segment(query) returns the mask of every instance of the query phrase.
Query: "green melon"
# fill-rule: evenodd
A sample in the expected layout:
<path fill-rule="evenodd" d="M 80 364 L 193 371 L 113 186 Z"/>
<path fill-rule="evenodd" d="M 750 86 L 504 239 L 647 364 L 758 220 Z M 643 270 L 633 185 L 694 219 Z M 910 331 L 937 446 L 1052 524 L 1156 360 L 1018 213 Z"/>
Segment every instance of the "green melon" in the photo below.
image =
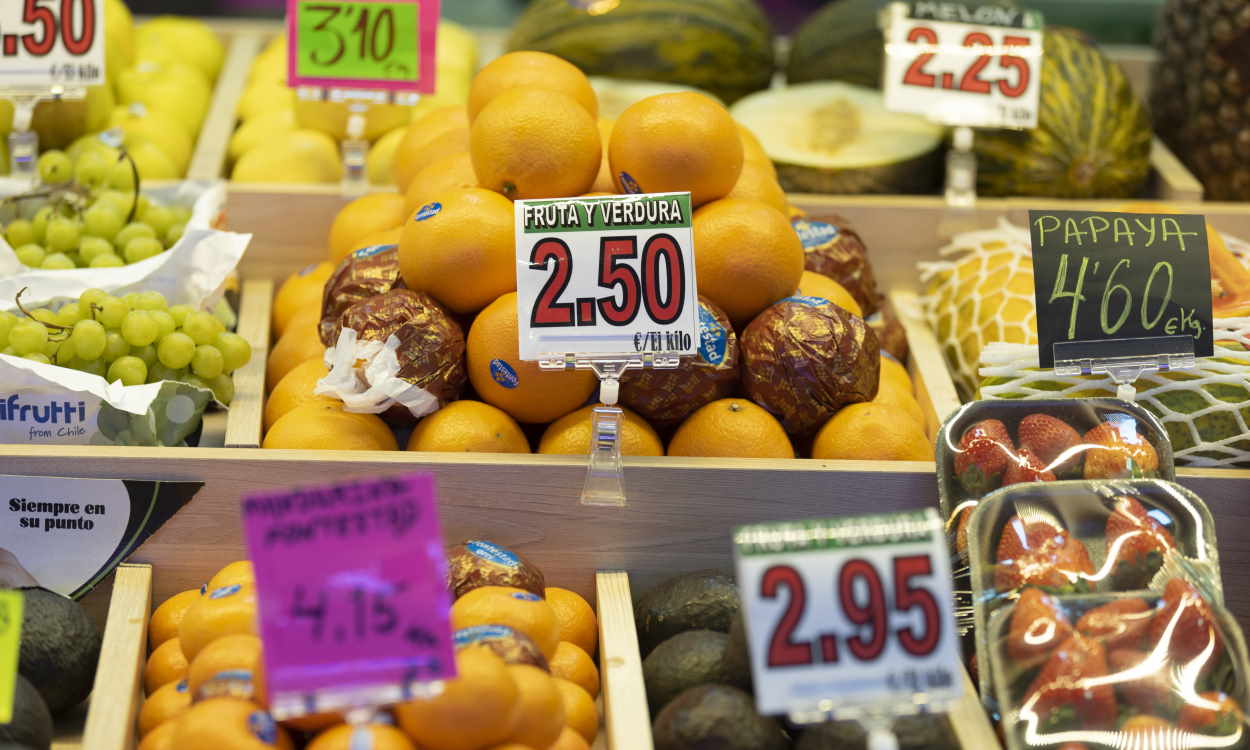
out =
<path fill-rule="evenodd" d="M 1070 199 L 1105 199 L 1133 197 L 1141 193 L 1148 176 L 1152 136 L 1150 118 L 1121 69 L 1090 44 L 1069 33 L 1050 30 L 1045 33 L 1038 128 L 1026 131 L 986 130 L 977 132 L 975 146 L 978 159 L 978 194 L 986 196 L 1040 196 Z"/>
<path fill-rule="evenodd" d="M 592 5 L 591 12 L 575 8 L 566 0 L 533 0 L 518 20 L 507 43 L 508 50 L 536 50 L 555 54 L 573 63 L 590 75 L 674 83 L 707 90 L 728 103 L 770 84 L 774 69 L 772 30 L 755 0 L 622 0 L 606 4 L 606 11 Z"/>

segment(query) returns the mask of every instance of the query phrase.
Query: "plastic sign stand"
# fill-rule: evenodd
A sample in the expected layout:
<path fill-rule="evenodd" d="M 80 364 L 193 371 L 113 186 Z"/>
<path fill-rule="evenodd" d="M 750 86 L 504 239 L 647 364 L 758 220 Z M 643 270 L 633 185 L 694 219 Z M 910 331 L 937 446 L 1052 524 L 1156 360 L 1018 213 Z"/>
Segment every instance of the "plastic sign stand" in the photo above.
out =
<path fill-rule="evenodd" d="M 757 706 L 762 715 L 784 714 L 797 724 L 836 720 L 858 720 L 868 729 L 870 748 L 897 747 L 889 727 L 893 717 L 946 710 L 962 696 L 960 649 L 955 621 L 949 553 L 941 520 L 934 508 L 920 511 L 795 522 L 757 524 L 738 528 L 734 536 L 737 577 L 743 596 L 744 618 Z"/>
<path fill-rule="evenodd" d="M 590 505 L 625 505 L 619 438 L 623 413 L 617 405 L 621 375 L 630 368 L 672 369 L 680 366 L 682 357 L 696 355 L 699 338 L 698 304 L 689 192 L 515 201 L 519 352 L 521 360 L 537 362 L 547 370 L 589 369 L 599 378 L 601 406 L 593 411 L 591 456 L 581 502 Z"/>

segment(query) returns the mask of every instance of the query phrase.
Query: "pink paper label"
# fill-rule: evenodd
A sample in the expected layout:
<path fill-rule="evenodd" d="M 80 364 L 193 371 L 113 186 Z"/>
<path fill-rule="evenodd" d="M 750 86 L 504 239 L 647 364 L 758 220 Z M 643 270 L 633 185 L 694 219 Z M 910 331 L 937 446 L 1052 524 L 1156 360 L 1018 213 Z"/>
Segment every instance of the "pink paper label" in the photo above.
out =
<path fill-rule="evenodd" d="M 437 511 L 435 481 L 429 474 L 410 475 L 249 495 L 241 503 L 247 543 L 255 573 L 270 704 L 309 706 L 297 713 L 326 710 L 335 705 L 367 701 L 392 702 L 409 697 L 415 685 L 455 677 L 445 553 Z"/>

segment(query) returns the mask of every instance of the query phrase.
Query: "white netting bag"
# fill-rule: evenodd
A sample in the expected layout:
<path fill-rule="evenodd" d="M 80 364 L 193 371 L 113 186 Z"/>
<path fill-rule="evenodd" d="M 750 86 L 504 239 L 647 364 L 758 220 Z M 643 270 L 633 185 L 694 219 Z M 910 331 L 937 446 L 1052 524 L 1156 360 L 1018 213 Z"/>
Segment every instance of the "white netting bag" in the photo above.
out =
<path fill-rule="evenodd" d="M 922 277 L 928 286 L 925 313 L 942 346 L 957 385 L 965 398 L 1002 399 L 1115 396 L 1117 388 L 1109 376 L 1060 376 L 1038 367 L 1033 286 L 1028 230 L 1002 220 L 998 228 L 961 235 L 941 251 L 944 260 L 922 265 Z M 1137 401 L 1160 418 L 1170 437 L 1178 466 L 1250 467 L 1250 318 L 1218 318 L 1214 320 L 1215 357 L 1199 359 L 1195 370 L 1147 373 L 1136 381 Z M 1244 264 L 1250 261 L 1250 244 L 1224 235 L 1225 244 Z"/>

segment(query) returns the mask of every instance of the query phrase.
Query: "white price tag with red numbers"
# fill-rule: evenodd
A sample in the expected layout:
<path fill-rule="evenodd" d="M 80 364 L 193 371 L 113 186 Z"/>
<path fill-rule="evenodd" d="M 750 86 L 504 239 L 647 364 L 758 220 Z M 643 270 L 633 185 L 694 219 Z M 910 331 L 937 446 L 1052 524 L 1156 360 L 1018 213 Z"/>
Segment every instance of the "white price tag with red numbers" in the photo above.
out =
<path fill-rule="evenodd" d="M 54 86 L 81 87 L 102 84 L 105 80 L 104 0 L 3 0 L 0 4 L 0 89 L 49 89 Z"/>
<path fill-rule="evenodd" d="M 1042 69 L 1043 39 L 1041 14 L 1032 11 L 994 6 L 981 6 L 952 2 L 912 2 L 887 5 L 883 22 L 886 42 L 883 89 L 886 107 L 893 111 L 920 114 L 948 125 L 1023 129 L 1037 126 Z"/>

